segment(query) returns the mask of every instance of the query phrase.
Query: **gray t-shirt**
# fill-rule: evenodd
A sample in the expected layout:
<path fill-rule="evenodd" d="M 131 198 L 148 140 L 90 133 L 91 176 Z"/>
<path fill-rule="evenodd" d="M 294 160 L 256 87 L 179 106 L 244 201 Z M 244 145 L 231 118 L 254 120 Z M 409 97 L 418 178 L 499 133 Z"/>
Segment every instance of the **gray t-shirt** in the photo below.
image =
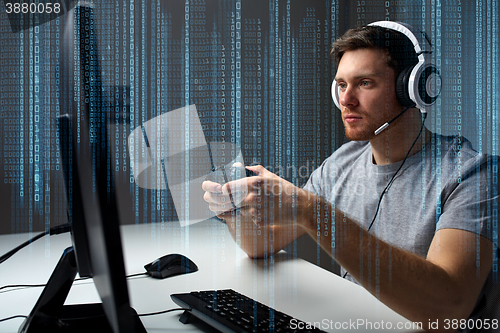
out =
<path fill-rule="evenodd" d="M 425 258 L 435 233 L 439 229 L 449 228 L 466 230 L 488 238 L 494 242 L 496 251 L 498 232 L 498 215 L 492 212 L 497 212 L 499 200 L 498 191 L 498 159 L 477 153 L 465 138 L 456 136 L 452 137 L 433 135 L 431 140 L 420 152 L 409 157 L 406 161 L 381 201 L 379 211 L 370 232 L 383 241 Z M 380 195 L 402 162 L 386 165 L 377 165 L 373 163 L 373 157 L 369 141 L 345 143 L 315 170 L 304 188 L 324 198 L 367 230 L 375 214 Z M 500 318 L 490 313 L 493 309 L 500 310 L 500 283 L 493 271 L 489 276 L 472 317 L 477 318 Z M 358 284 L 348 273 L 346 278 Z M 342 268 L 341 277 L 347 272 Z"/>

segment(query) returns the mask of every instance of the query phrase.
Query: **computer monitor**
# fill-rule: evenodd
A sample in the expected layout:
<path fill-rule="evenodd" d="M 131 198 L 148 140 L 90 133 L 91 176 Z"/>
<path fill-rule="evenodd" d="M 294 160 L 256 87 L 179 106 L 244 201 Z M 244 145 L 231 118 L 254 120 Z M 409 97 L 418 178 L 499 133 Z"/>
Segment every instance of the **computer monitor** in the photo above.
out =
<path fill-rule="evenodd" d="M 77 5 L 67 14 L 64 26 L 60 68 L 60 106 L 63 114 L 58 121 L 62 156 L 68 202 L 68 216 L 72 229 L 71 233 L 73 246 L 65 250 L 45 288 L 29 316 L 23 323 L 19 332 L 67 332 L 90 332 L 94 331 L 131 332 L 146 332 L 135 311 L 131 308 L 125 274 L 119 225 L 119 215 L 114 188 L 111 152 L 107 128 L 107 116 L 103 106 L 101 73 L 97 50 L 97 39 L 92 4 Z M 92 277 L 102 302 L 95 304 L 63 305 L 77 272 L 83 277 Z"/>

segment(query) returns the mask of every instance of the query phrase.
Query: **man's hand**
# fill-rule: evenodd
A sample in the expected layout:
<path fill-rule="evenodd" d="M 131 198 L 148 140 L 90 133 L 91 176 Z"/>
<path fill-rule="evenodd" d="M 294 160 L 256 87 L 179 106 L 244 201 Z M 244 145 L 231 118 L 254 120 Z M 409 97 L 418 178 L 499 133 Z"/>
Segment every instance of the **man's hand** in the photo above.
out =
<path fill-rule="evenodd" d="M 282 225 L 293 224 L 296 220 L 300 225 L 300 216 L 298 215 L 302 210 L 298 208 L 300 199 L 302 205 L 306 202 L 308 197 L 308 192 L 297 187 L 285 180 L 270 172 L 260 165 L 257 166 L 246 167 L 257 175 L 256 176 L 244 178 L 229 182 L 222 186 L 219 184 L 209 181 L 205 181 L 202 185 L 203 190 L 205 190 L 204 200 L 209 203 L 210 210 L 216 213 L 219 218 L 226 220 L 233 220 L 238 216 L 247 221 L 251 221 L 258 226 L 270 224 L 278 224 Z"/>
<path fill-rule="evenodd" d="M 229 182 L 223 186 L 215 182 L 205 181 L 201 186 L 206 192 L 203 197 L 209 204 L 210 209 L 216 213 L 218 217 L 225 220 L 229 231 L 239 246 L 252 258 L 263 258 L 277 252 L 299 237 L 305 234 L 305 230 L 300 227 L 299 223 L 294 224 L 295 219 L 298 223 L 301 218 L 294 212 L 301 212 L 297 207 L 298 195 L 307 197 L 308 192 L 297 187 L 270 172 L 261 166 L 246 167 L 254 172 L 257 176 L 244 178 Z"/>

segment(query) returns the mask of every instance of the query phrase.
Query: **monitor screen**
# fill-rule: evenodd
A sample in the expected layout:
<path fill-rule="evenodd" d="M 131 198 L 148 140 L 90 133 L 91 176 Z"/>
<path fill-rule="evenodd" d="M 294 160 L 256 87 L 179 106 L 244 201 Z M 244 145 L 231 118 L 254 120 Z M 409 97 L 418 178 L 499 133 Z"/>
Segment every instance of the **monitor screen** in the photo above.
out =
<path fill-rule="evenodd" d="M 61 94 L 61 98 L 71 103 L 68 107 L 70 134 L 72 144 L 73 186 L 77 185 L 68 197 L 76 211 L 70 212 L 70 221 L 73 227 L 72 238 L 80 275 L 92 277 L 103 302 L 103 307 L 110 324 L 115 332 L 129 331 L 132 326 L 132 317 L 129 312 L 129 300 L 125 274 L 119 226 L 119 217 L 114 188 L 111 152 L 107 128 L 107 116 L 103 109 L 101 75 L 98 56 L 97 39 L 92 5 L 79 5 L 69 12 L 64 33 L 64 49 L 67 56 L 63 55 L 62 61 L 67 63 L 60 68 L 65 72 L 61 73 L 71 84 L 64 85 L 63 89 L 68 89 L 68 95 Z"/>
<path fill-rule="evenodd" d="M 62 156 L 68 202 L 68 215 L 71 228 L 73 247 L 66 250 L 32 312 L 21 328 L 19 332 L 29 332 L 40 328 L 58 331 L 62 326 L 66 331 L 76 329 L 121 332 L 145 332 L 144 328 L 130 304 L 123 258 L 119 224 L 119 216 L 114 187 L 110 140 L 107 128 L 107 119 L 102 97 L 101 71 L 99 63 L 93 8 L 90 3 L 77 6 L 67 13 L 63 27 L 59 71 L 61 85 L 59 90 L 62 115 L 58 122 Z M 82 277 L 92 277 L 101 299 L 103 303 L 62 306 L 73 281 L 77 270 Z M 51 318 L 49 327 L 47 327 L 47 317 Z"/>

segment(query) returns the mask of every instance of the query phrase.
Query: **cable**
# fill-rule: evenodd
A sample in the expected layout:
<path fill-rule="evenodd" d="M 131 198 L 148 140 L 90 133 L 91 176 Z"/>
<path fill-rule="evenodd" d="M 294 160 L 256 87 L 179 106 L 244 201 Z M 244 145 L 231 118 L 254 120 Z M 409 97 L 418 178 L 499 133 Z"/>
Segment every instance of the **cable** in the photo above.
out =
<path fill-rule="evenodd" d="M 0 293 L 4 293 L 13 291 L 21 289 L 31 288 L 38 287 L 44 287 L 47 285 L 45 284 L 20 284 L 18 285 L 7 285 L 0 287 L 0 290 L 6 289 L 9 288 L 19 288 L 17 289 L 11 290 L 0 292 Z M 73 280 L 76 281 L 81 281 L 86 280 L 91 278 L 89 277 L 82 277 L 84 278 L 80 278 Z"/>
<path fill-rule="evenodd" d="M 29 288 L 40 287 L 44 287 L 47 285 L 45 284 L 22 284 L 18 285 L 7 285 L 0 287 L 0 291 L 0 294 Z M 147 273 L 135 273 L 137 274 L 133 274 L 126 276 L 126 279 L 133 277 L 145 275 L 147 275 Z M 86 280 L 92 278 L 90 277 L 82 277 L 84 278 L 79 278 L 74 280 L 75 282 L 77 281 L 81 281 Z M 3 291 L 1 291 L 2 290 L 9 288 L 19 288 L 17 289 Z"/>
<path fill-rule="evenodd" d="M 10 288 L 17 288 L 22 289 L 26 288 L 39 287 L 43 287 L 46 285 L 44 284 L 23 284 L 19 285 L 7 285 L 0 287 L 0 290 Z M 4 293 L 13 291 L 15 290 L 9 290 L 1 292 L 0 293 Z M 19 289 L 14 289 L 17 290 Z"/>
<path fill-rule="evenodd" d="M 45 236 L 45 233 L 41 233 L 20 245 L 2 256 L 1 258 L 0 256 L 0 263 L 4 262 L 6 260 L 16 253 L 17 252 L 26 246 L 44 236 Z"/>
<path fill-rule="evenodd" d="M 47 285 L 45 284 L 34 284 L 30 285 L 8 285 L 0 287 L 0 290 L 8 288 L 25 288 L 40 287 L 44 287 Z M 176 309 L 172 309 L 153 313 L 149 313 L 138 315 L 141 316 L 149 316 L 166 313 L 168 312 L 182 310 L 189 310 L 191 309 L 177 308 Z M 6 321 L 17 318 L 28 318 L 27 316 L 23 315 L 16 315 L 11 317 L 0 319 L 0 322 Z M 127 279 L 133 277 L 141 276 L 143 275 L 147 275 L 147 273 L 135 273 L 137 274 L 133 274 L 126 276 Z M 84 278 L 80 278 L 73 280 L 76 281 L 80 281 L 90 279 L 90 277 L 82 277 Z M 20 289 L 15 289 L 13 290 L 9 290 L 1 292 L 0 293 L 4 293 L 14 291 Z"/>
<path fill-rule="evenodd" d="M 382 192 L 380 196 L 375 214 L 367 230 L 369 232 L 374 223 L 379 211 L 380 205 L 383 197 L 393 182 L 396 176 L 401 169 L 408 157 L 414 146 L 418 140 L 423 130 L 427 116 L 427 113 L 423 113 L 423 119 L 421 127 L 417 137 L 416 138 L 407 153 L 403 161 L 390 180 Z M 347 270 L 346 272 L 343 276 L 344 279 L 348 273 Z"/>
<path fill-rule="evenodd" d="M 37 240 L 42 237 L 48 234 L 51 235 L 55 235 L 63 233 L 68 232 L 72 229 L 71 228 L 69 224 L 65 224 L 61 225 L 50 228 L 48 232 L 43 232 L 23 243 L 17 247 L 0 257 L 0 264 L 9 258 L 17 252 L 23 248 Z"/>
<path fill-rule="evenodd" d="M 173 308 L 175 309 L 171 309 L 157 312 L 141 314 L 138 314 L 138 317 L 145 316 L 150 316 L 162 314 L 174 311 L 178 311 L 182 310 L 186 311 L 190 311 L 192 309 L 182 308 Z"/>
<path fill-rule="evenodd" d="M 144 274 L 144 276 L 149 275 L 145 272 L 143 273 L 139 273 L 128 275 L 127 274 L 126 279 L 133 277 L 139 276 L 143 276 Z"/>
<path fill-rule="evenodd" d="M 24 319 L 28 318 L 27 316 L 23 315 L 17 315 L 9 317 L 1 319 L 0 318 L 0 322 L 6 321 L 17 318 L 24 318 Z"/>
<path fill-rule="evenodd" d="M 392 177 L 382 192 L 380 196 L 375 214 L 367 230 L 367 231 L 371 231 L 370 230 L 373 225 L 376 218 L 377 217 L 381 202 L 383 197 L 393 182 L 396 176 L 403 166 L 414 146 L 418 140 L 421 134 L 424 127 L 425 121 L 427 117 L 427 113 L 423 113 L 423 119 L 421 127 L 419 133 L 417 137 L 414 141 L 407 153 L 402 163 Z"/>
<path fill-rule="evenodd" d="M 150 316 L 168 313 L 169 312 L 184 310 L 185 311 L 189 311 L 192 309 L 182 308 L 173 308 L 175 309 L 171 309 L 157 312 L 150 313 L 138 314 L 138 317 L 145 316 Z M 9 317 L 1 319 L 0 318 L 0 322 L 6 321 L 17 318 L 24 318 L 24 319 L 28 318 L 27 316 L 23 315 L 17 315 Z M 78 318 L 79 319 L 87 319 L 91 318 L 100 317 L 101 316 L 90 316 L 92 317 Z"/>

